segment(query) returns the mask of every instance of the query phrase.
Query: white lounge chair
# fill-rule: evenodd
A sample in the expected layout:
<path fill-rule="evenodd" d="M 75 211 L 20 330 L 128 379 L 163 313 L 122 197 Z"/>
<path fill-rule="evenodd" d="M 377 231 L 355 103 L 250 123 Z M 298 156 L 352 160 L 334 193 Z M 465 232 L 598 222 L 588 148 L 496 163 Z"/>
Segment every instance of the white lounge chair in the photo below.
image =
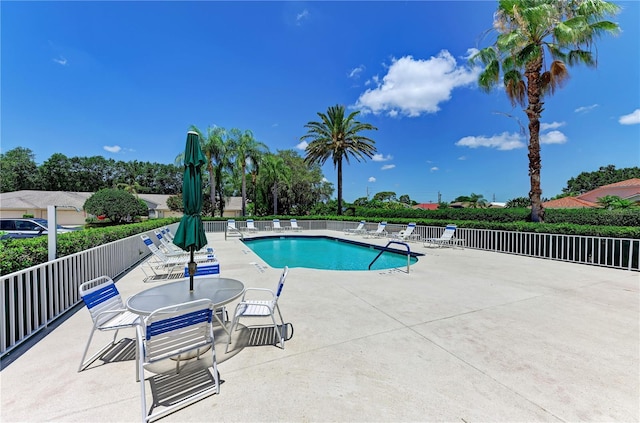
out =
<path fill-rule="evenodd" d="M 236 226 L 236 224 L 235 219 L 228 219 L 227 224 L 227 226 L 225 232 L 225 240 L 226 240 L 228 236 L 232 236 L 233 235 L 238 236 L 243 239 L 243 235 L 242 233 Z"/>
<path fill-rule="evenodd" d="M 386 228 L 387 222 L 382 222 L 378 223 L 378 228 L 374 231 L 369 231 L 365 232 L 364 236 L 368 238 L 371 237 L 386 237 L 387 235 Z"/>
<path fill-rule="evenodd" d="M 283 229 L 280 224 L 280 220 L 278 219 L 273 219 L 272 225 L 272 230 L 276 232 L 283 232 Z"/>
<path fill-rule="evenodd" d="M 303 228 L 299 226 L 298 227 L 297 219 L 290 219 L 290 230 L 297 232 L 299 232 L 303 230 Z"/>
<path fill-rule="evenodd" d="M 416 223 L 412 222 L 407 225 L 406 229 L 402 230 L 399 232 L 394 233 L 389 237 L 392 239 L 406 241 L 416 241 L 420 239 L 419 235 L 413 233 L 416 227 Z"/>
<path fill-rule="evenodd" d="M 246 226 L 245 231 L 248 233 L 254 233 L 258 232 L 258 230 L 255 226 L 254 220 L 252 219 L 247 219 L 246 222 Z"/>
<path fill-rule="evenodd" d="M 355 234 L 366 234 L 367 230 L 365 228 L 366 221 L 362 220 L 361 220 L 356 228 L 348 228 L 344 230 L 344 234 L 346 235 Z"/>
<path fill-rule="evenodd" d="M 430 245 L 437 245 L 439 248 L 445 246 L 453 246 L 460 245 L 464 249 L 464 239 L 459 239 L 455 238 L 455 234 L 457 226 L 453 224 L 450 224 L 446 226 L 444 231 L 440 238 L 425 238 L 423 241 L 423 245 L 426 247 Z"/>
<path fill-rule="evenodd" d="M 139 316 L 130 312 L 126 309 L 119 293 L 112 279 L 107 276 L 102 276 L 80 284 L 79 294 L 82 298 L 91 316 L 93 323 L 89 338 L 85 347 L 78 371 L 84 370 L 109 348 L 116 344 L 117 333 L 121 329 L 132 328 L 141 323 Z M 96 353 L 86 360 L 86 356 L 94 334 L 96 330 L 103 331 L 115 331 L 112 341 L 104 346 Z"/>
<path fill-rule="evenodd" d="M 232 324 L 229 332 L 229 336 L 225 352 L 227 352 L 231 341 L 231 335 L 237 328 L 240 318 L 270 318 L 274 329 L 274 343 L 279 345 L 283 350 L 285 341 L 284 332 L 283 333 L 285 324 L 282 317 L 278 303 L 279 298 L 282 292 L 283 286 L 289 270 L 287 266 L 285 266 L 279 280 L 277 287 L 275 291 L 263 288 L 246 288 L 240 302 L 236 307 Z M 269 299 L 265 300 L 251 299 L 247 298 L 247 292 L 267 294 Z M 275 316 L 276 310 L 278 314 L 280 322 L 277 321 Z"/>
<path fill-rule="evenodd" d="M 137 326 L 137 341 L 140 354 L 138 361 L 138 373 L 143 376 L 140 381 L 141 389 L 142 421 L 147 422 L 157 419 L 209 396 L 220 392 L 220 383 L 214 345 L 214 335 L 212 323 L 213 305 L 210 300 L 199 300 L 159 309 L 151 313 L 144 321 L 144 326 Z M 153 387 L 152 391 L 153 403 L 151 409 L 147 409 L 145 388 L 147 371 L 154 375 L 161 374 L 162 378 L 152 376 L 148 378 Z M 187 362 L 179 358 L 193 353 L 198 359 Z M 165 366 L 161 362 L 171 363 Z"/>
<path fill-rule="evenodd" d="M 148 274 L 144 266 L 141 267 L 145 276 L 145 281 L 151 279 L 155 280 L 168 279 L 176 276 L 178 271 L 181 273 L 182 269 L 190 260 L 190 254 L 186 253 L 181 255 L 169 256 L 160 250 L 153 243 L 150 238 L 145 235 L 140 235 L 144 242 L 152 253 L 152 256 L 144 264 L 153 274 Z M 206 263 L 217 262 L 216 254 L 210 253 L 205 254 L 194 254 L 194 260 L 198 263 Z"/>

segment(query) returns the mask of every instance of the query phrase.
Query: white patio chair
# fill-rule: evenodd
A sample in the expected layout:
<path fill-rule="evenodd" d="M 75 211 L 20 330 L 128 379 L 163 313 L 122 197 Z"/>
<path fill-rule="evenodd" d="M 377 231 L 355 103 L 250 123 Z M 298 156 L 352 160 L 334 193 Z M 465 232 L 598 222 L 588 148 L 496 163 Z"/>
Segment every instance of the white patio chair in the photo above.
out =
<path fill-rule="evenodd" d="M 175 244 L 164 235 L 161 230 L 154 230 L 154 233 L 160 244 L 164 253 L 168 255 L 182 255 L 186 253 L 186 251 L 182 249 Z M 195 252 L 201 254 L 209 254 L 213 252 L 213 248 L 206 246 Z"/>
<path fill-rule="evenodd" d="M 303 230 L 303 228 L 298 225 L 297 220 L 298 219 L 290 219 L 290 230 L 297 232 L 299 232 Z"/>
<path fill-rule="evenodd" d="M 84 350 L 78 371 L 79 372 L 85 369 L 98 358 L 108 349 L 116 344 L 119 329 L 132 328 L 141 323 L 139 316 L 126 310 L 120 295 L 112 279 L 107 276 L 101 276 L 83 283 L 79 286 L 79 293 L 90 313 L 93 323 L 89 338 Z M 114 331 L 114 335 L 112 341 L 104 346 L 87 360 L 86 357 L 94 334 L 96 330 L 103 331 Z"/>
<path fill-rule="evenodd" d="M 346 235 L 355 234 L 366 234 L 367 230 L 365 228 L 366 221 L 365 220 L 361 220 L 356 228 L 348 228 L 344 230 L 344 234 Z"/>
<path fill-rule="evenodd" d="M 276 232 L 283 232 L 283 229 L 280 224 L 280 220 L 278 219 L 273 219 L 272 224 L 272 230 Z"/>
<path fill-rule="evenodd" d="M 405 241 L 415 241 L 420 239 L 419 235 L 413 233 L 416 227 L 416 223 L 412 222 L 407 225 L 407 226 L 404 230 L 394 233 L 390 236 L 391 239 Z"/>
<path fill-rule="evenodd" d="M 145 280 L 152 278 L 155 280 L 164 279 L 168 279 L 176 275 L 176 271 L 181 271 L 184 266 L 190 261 L 190 254 L 185 252 L 184 254 L 171 256 L 167 255 L 156 247 L 148 236 L 144 235 L 140 235 L 144 242 L 152 253 L 152 255 L 141 268 L 146 277 Z M 210 263 L 217 262 L 216 254 L 210 253 L 205 254 L 194 254 L 194 261 L 197 263 Z M 150 270 L 152 274 L 147 273 L 145 267 Z"/>
<path fill-rule="evenodd" d="M 232 324 L 229 332 L 229 336 L 225 352 L 227 352 L 231 341 L 231 336 L 237 328 L 240 318 L 270 318 L 274 329 L 274 340 L 283 350 L 285 341 L 284 334 L 284 328 L 285 324 L 282 317 L 278 303 L 279 298 L 282 292 L 283 286 L 289 270 L 287 266 L 285 266 L 279 280 L 277 287 L 275 291 L 263 288 L 246 288 L 240 302 L 236 307 Z M 259 293 L 255 296 L 262 295 L 266 295 L 270 298 L 266 300 L 250 299 L 246 297 L 248 292 L 255 293 Z M 276 310 L 278 314 L 280 322 L 277 321 L 275 316 Z"/>
<path fill-rule="evenodd" d="M 245 231 L 249 233 L 254 233 L 258 232 L 258 230 L 255 226 L 254 220 L 252 219 L 247 219 L 246 222 L 246 226 Z"/>
<path fill-rule="evenodd" d="M 142 421 L 147 422 L 157 419 L 209 396 L 221 392 L 214 345 L 214 335 L 212 323 L 213 305 L 210 300 L 199 300 L 159 309 L 151 313 L 144 321 L 144 325 L 137 328 L 137 339 L 140 356 L 138 360 L 138 370 L 142 378 L 140 382 L 141 387 Z M 152 389 L 153 405 L 147 410 L 145 385 L 147 380 L 156 387 Z M 161 362 L 170 363 L 163 368 Z M 146 378 L 146 372 L 152 373 L 150 377 Z M 162 375 L 162 379 L 152 375 Z M 175 360 L 175 365 L 168 360 Z M 193 359 L 185 358 L 194 355 Z"/>
<path fill-rule="evenodd" d="M 439 248 L 445 246 L 451 246 L 460 245 L 464 249 L 464 239 L 455 239 L 455 233 L 458 225 L 450 224 L 445 227 L 443 234 L 438 238 L 425 238 L 423 241 L 423 245 L 426 247 L 432 244 L 438 246 Z"/>
<path fill-rule="evenodd" d="M 169 227 L 167 226 L 166 226 L 161 229 L 161 232 L 166 239 L 170 242 L 173 242 L 174 236 Z"/>
<path fill-rule="evenodd" d="M 365 232 L 364 236 L 367 238 L 372 237 L 376 238 L 377 237 L 386 237 L 387 235 L 386 228 L 387 222 L 383 221 L 383 222 L 378 223 L 378 228 L 374 231 L 369 231 Z"/>

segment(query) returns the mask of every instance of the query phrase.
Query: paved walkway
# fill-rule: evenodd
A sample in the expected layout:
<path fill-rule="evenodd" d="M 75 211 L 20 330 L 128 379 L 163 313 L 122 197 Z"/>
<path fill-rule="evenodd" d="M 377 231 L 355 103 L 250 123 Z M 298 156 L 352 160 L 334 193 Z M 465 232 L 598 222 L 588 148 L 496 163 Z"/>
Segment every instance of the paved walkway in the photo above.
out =
<path fill-rule="evenodd" d="M 162 419 L 167 422 L 208 421 L 243 422 L 374 422 L 443 421 L 449 422 L 506 421 L 567 421 L 628 422 L 640 420 L 639 273 L 465 249 L 430 249 L 414 243 L 414 249 L 426 253 L 407 275 L 404 271 L 344 272 L 291 268 L 280 303 L 285 320 L 294 324 L 295 334 L 283 350 L 273 346 L 247 347 L 224 354 L 225 336 L 220 336 L 216 348 L 223 385 L 220 393 Z M 92 323 L 86 310 L 81 309 L 1 371 L 0 421 L 119 422 L 140 421 L 141 410 L 133 360 L 107 363 L 99 362 L 80 374 L 76 370 Z M 222 234 L 208 234 L 210 242 L 216 249 L 224 276 L 240 279 L 248 286 L 275 287 L 281 269 L 271 269 L 236 238 L 225 241 Z M 151 286 L 137 267 L 116 283 L 124 298 Z"/>

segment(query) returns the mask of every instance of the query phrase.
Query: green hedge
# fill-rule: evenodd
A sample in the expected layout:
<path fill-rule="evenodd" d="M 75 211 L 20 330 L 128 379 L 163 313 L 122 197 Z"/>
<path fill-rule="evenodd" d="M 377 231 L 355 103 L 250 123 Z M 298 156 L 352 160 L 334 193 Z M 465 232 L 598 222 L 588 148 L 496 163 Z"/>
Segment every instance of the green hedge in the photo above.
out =
<path fill-rule="evenodd" d="M 345 217 L 349 220 L 374 219 L 384 219 L 388 220 L 397 218 L 412 219 L 469 221 L 488 222 L 525 222 L 529 220 L 530 210 L 525 208 L 513 209 L 481 209 L 463 208 L 459 209 L 453 208 L 433 210 L 409 209 L 402 210 L 394 209 L 372 209 L 360 207 L 356 209 L 356 217 Z M 581 225 L 612 226 L 640 226 L 640 208 L 632 208 L 619 210 L 593 209 L 545 209 L 545 223 L 565 223 Z"/>
<path fill-rule="evenodd" d="M 372 216 L 365 214 L 358 216 L 302 216 L 296 217 L 299 221 L 306 220 L 366 221 L 375 222 L 385 220 L 390 223 L 405 224 L 412 222 L 426 226 L 445 226 L 449 224 L 456 224 L 461 228 L 485 229 L 511 231 L 640 239 L 640 225 L 639 212 L 635 210 L 586 210 L 547 209 L 546 224 L 527 222 L 523 216 L 528 215 L 528 209 L 449 209 L 430 211 L 408 209 L 399 216 L 399 210 L 392 210 L 387 216 L 384 210 L 376 209 L 377 214 Z M 176 218 L 146 220 L 145 222 L 114 226 L 96 227 L 58 235 L 58 256 L 62 257 L 176 222 Z M 9 239 L 0 241 L 0 276 L 43 263 L 48 260 L 48 240 L 46 236 L 27 239 Z M 289 219 L 293 216 L 266 216 L 253 218 L 258 220 Z M 210 218 L 202 220 L 213 220 L 226 221 L 228 218 Z M 241 221 L 246 218 L 234 218 Z"/>
<path fill-rule="evenodd" d="M 149 220 L 139 223 L 85 229 L 73 232 L 58 234 L 57 239 L 57 253 L 58 257 L 66 256 L 114 241 L 141 233 L 176 222 L 175 218 Z M 18 239 L 8 239 L 0 241 L 0 275 L 4 275 L 46 262 L 48 258 L 48 236 L 41 236 L 36 238 Z"/>

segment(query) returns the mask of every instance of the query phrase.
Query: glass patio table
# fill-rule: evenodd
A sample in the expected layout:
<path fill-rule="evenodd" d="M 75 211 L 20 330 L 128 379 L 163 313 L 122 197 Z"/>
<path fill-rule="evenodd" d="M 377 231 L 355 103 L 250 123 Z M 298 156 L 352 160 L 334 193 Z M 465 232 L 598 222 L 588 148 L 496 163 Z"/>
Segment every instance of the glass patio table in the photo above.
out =
<path fill-rule="evenodd" d="M 216 311 L 224 305 L 240 297 L 244 291 L 244 285 L 241 281 L 229 278 L 215 277 L 205 277 L 199 276 L 194 281 L 194 290 L 189 292 L 189 278 L 184 279 L 159 285 L 140 292 L 130 297 L 126 302 L 126 306 L 129 311 L 141 315 L 148 315 L 160 308 L 187 302 L 204 299 L 212 300 L 214 307 L 214 316 L 228 334 L 228 330 Z"/>

